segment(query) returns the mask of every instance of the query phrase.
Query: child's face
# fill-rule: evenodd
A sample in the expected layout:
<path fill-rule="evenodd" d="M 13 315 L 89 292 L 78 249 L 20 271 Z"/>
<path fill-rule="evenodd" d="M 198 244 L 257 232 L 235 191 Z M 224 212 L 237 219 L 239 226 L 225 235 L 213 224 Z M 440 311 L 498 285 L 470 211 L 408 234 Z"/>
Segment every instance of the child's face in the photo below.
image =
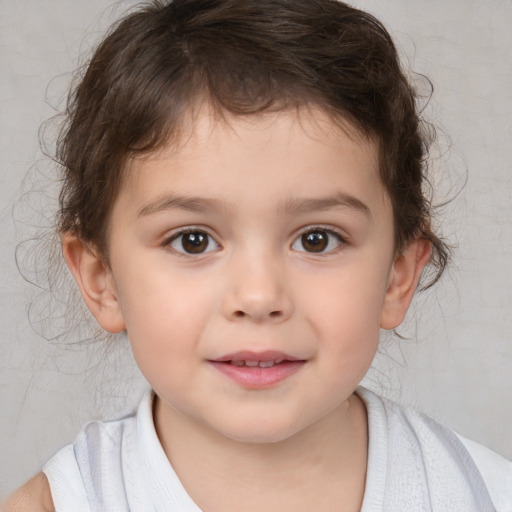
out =
<path fill-rule="evenodd" d="M 176 150 L 168 149 L 146 159 L 133 161 L 113 210 L 110 227 L 109 252 L 112 289 L 119 302 L 118 318 L 125 325 L 139 366 L 166 408 L 229 438 L 261 442 L 282 440 L 311 426 L 347 400 L 368 369 L 376 351 L 380 326 L 389 327 L 395 317 L 387 318 L 396 272 L 391 204 L 378 177 L 377 146 L 356 136 L 349 137 L 318 112 L 317 121 L 290 112 L 250 118 L 230 118 L 228 123 L 212 122 L 206 111 L 198 119 L 193 134 Z M 262 361 L 271 368 L 241 366 L 241 360 Z"/>

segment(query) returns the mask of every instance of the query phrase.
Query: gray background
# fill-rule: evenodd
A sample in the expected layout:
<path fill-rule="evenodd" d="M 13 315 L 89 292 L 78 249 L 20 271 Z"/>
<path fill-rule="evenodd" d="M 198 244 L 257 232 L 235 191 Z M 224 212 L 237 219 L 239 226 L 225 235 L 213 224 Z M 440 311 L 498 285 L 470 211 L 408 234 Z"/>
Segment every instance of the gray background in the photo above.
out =
<path fill-rule="evenodd" d="M 405 65 L 429 76 L 437 89 L 426 115 L 444 131 L 433 167 L 439 202 L 454 195 L 467 182 L 460 195 L 438 213 L 443 234 L 458 246 L 451 269 L 435 289 L 419 295 L 403 330 L 404 340 L 383 336 L 382 351 L 367 379 L 367 385 L 402 402 L 416 406 L 460 432 L 512 458 L 512 225 L 512 146 L 511 142 L 512 96 L 512 2 L 508 0 L 359 0 L 352 3 L 377 15 L 386 24 L 400 46 Z M 101 344 L 61 346 L 37 336 L 28 319 L 27 308 L 38 290 L 25 282 L 17 271 L 14 255 L 16 244 L 35 235 L 51 216 L 56 191 L 40 193 L 52 164 L 43 160 L 37 143 L 40 124 L 55 113 L 51 106 L 61 106 L 72 71 L 111 22 L 131 4 L 125 1 L 114 5 L 104 0 L 0 0 L 0 225 L 2 241 L 0 248 L 0 338 L 1 442 L 0 497 L 34 473 L 62 445 L 72 440 L 84 420 L 115 416 L 135 403 L 143 386 L 122 339 L 105 354 Z M 41 310 L 38 318 L 45 317 L 44 303 L 35 299 Z M 37 261 L 40 253 L 30 253 Z"/>

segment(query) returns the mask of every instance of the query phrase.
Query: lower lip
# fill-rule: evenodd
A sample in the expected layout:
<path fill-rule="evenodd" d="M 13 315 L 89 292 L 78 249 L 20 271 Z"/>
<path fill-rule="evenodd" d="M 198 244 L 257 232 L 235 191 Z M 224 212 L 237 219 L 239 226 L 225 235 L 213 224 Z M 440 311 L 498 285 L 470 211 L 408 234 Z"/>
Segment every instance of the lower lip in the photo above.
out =
<path fill-rule="evenodd" d="M 209 361 L 212 366 L 225 375 L 245 387 L 257 389 L 270 387 L 286 379 L 301 369 L 304 365 L 306 361 L 290 361 L 277 364 L 271 367 L 260 367 L 236 366 L 229 363 L 221 362 Z"/>

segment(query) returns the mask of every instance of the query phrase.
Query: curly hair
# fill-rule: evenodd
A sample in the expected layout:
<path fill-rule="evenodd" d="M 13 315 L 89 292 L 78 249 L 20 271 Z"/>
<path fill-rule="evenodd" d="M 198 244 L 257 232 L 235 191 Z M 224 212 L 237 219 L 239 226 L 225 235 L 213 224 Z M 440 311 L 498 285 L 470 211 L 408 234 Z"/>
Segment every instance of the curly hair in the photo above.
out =
<path fill-rule="evenodd" d="M 69 97 L 66 124 L 58 141 L 57 159 L 65 170 L 58 223 L 60 232 L 71 232 L 83 240 L 94 244 L 103 256 L 108 252 L 107 230 L 110 214 L 121 185 L 127 160 L 135 155 L 153 151 L 179 136 L 186 115 L 197 101 L 204 100 L 218 113 L 245 116 L 309 105 L 319 107 L 335 120 L 348 122 L 363 134 L 377 141 L 380 155 L 380 176 L 391 200 L 394 216 L 395 247 L 399 252 L 409 240 L 419 237 L 429 240 L 432 248 L 431 265 L 434 270 L 430 285 L 439 278 L 448 261 L 449 248 L 431 229 L 432 206 L 424 190 L 427 177 L 427 159 L 432 134 L 418 114 L 416 92 L 402 71 L 396 49 L 390 36 L 381 23 L 371 15 L 336 0 L 173 0 L 152 2 L 131 13 L 114 26 L 93 55 L 85 73 Z"/>

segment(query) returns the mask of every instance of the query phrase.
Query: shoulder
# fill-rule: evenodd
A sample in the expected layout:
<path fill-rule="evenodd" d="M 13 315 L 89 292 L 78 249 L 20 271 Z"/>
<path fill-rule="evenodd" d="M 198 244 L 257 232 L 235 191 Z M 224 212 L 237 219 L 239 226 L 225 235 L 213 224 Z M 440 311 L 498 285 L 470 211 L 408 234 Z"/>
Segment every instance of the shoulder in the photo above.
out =
<path fill-rule="evenodd" d="M 405 407 L 380 397 L 365 389 L 358 390 L 366 404 L 368 412 L 371 451 L 373 429 L 374 446 L 378 443 L 381 463 L 385 465 L 387 477 L 386 481 L 387 491 L 392 495 L 400 495 L 400 489 L 412 486 L 416 489 L 424 488 L 425 501 L 446 503 L 449 498 L 458 505 L 445 510 L 476 510 L 494 510 L 506 512 L 512 512 L 512 463 L 504 458 L 477 443 L 467 440 L 449 428 L 435 421 L 429 417 L 411 408 Z M 494 509 L 488 504 L 492 501 Z"/>
<path fill-rule="evenodd" d="M 476 464 L 488 489 L 497 511 L 512 511 L 512 461 L 510 461 L 486 447 L 466 438 L 456 432 L 457 436 L 462 442 Z"/>
<path fill-rule="evenodd" d="M 105 421 L 93 421 L 86 424 L 73 442 L 60 450 L 44 465 L 43 471 L 48 480 L 56 510 L 72 510 L 76 512 L 88 512 L 92 510 L 110 510 L 115 509 L 130 510 L 125 500 L 130 486 L 140 470 L 138 459 L 138 432 L 137 427 L 138 415 L 134 412 L 117 420 Z M 142 400 L 139 409 L 143 406 L 150 408 L 150 395 Z M 106 499 L 109 507 L 103 506 Z"/>
<path fill-rule="evenodd" d="M 39 473 L 30 480 L 15 492 L 11 496 L 2 506 L 2 512 L 53 512 L 55 509 L 48 481 L 44 473 Z"/>
<path fill-rule="evenodd" d="M 132 449 L 133 421 L 127 418 L 116 421 L 102 422 L 96 421 L 88 423 L 79 434 L 73 443 L 64 447 L 44 465 L 43 470 L 48 479 L 56 510 L 73 510 L 77 512 L 89 511 L 91 501 L 94 505 L 96 497 L 102 495 L 103 490 L 108 489 L 109 494 L 124 494 L 124 490 L 122 478 L 123 472 L 123 452 Z"/>

